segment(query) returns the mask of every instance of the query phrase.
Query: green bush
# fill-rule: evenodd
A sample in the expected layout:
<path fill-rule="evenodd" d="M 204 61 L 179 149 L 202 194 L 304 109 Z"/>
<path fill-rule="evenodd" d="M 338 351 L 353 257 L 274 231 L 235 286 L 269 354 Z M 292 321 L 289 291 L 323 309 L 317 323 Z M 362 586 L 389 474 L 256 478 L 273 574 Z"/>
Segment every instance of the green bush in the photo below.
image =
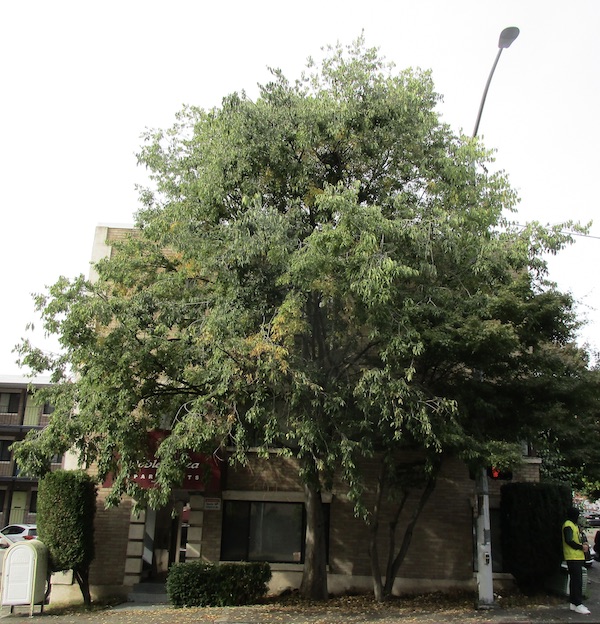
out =
<path fill-rule="evenodd" d="M 566 518 L 566 513 L 571 503 L 571 489 L 567 486 L 548 483 L 511 483 L 503 486 L 501 490 L 501 518 L 502 552 L 505 571 L 513 575 L 519 588 L 526 593 L 534 593 L 543 589 L 548 579 L 560 570 L 562 559 L 562 548 L 561 527 Z"/>
<path fill-rule="evenodd" d="M 48 548 L 50 561 L 49 566 L 52 571 L 61 571 L 72 570 L 82 592 L 85 604 L 91 604 L 89 584 L 89 569 L 95 555 L 94 544 L 94 518 L 96 510 L 96 486 L 92 478 L 82 470 L 68 471 L 64 469 L 47 473 L 39 483 L 37 518 L 38 537 Z"/>
<path fill-rule="evenodd" d="M 208 606 L 231 606 L 254 603 L 267 593 L 267 584 L 271 577 L 271 570 L 269 564 L 264 562 L 251 563 L 209 564 L 202 562 L 187 562 L 173 565 L 169 570 L 167 581 L 167 592 L 173 605 L 177 607 Z"/>

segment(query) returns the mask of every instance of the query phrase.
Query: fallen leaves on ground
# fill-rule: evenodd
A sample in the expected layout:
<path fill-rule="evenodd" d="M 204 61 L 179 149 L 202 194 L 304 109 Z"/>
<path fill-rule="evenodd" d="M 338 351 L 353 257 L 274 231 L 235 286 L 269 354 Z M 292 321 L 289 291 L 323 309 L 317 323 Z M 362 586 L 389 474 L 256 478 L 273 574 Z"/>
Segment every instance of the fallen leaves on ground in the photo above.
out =
<path fill-rule="evenodd" d="M 332 624 L 357 624 L 369 622 L 382 624 L 401 621 L 406 624 L 413 622 L 440 622 L 439 615 L 443 612 L 445 621 L 465 621 L 474 615 L 476 596 L 473 592 L 456 592 L 452 593 L 432 593 L 391 598 L 383 603 L 376 602 L 371 594 L 333 597 L 326 601 L 313 602 L 302 599 L 295 593 L 268 599 L 260 604 L 236 607 L 200 607 L 176 609 L 168 606 L 133 607 L 131 603 L 122 605 L 97 605 L 89 612 L 74 609 L 56 610 L 50 609 L 44 613 L 43 622 L 50 624 L 247 624 Z M 510 608 L 559 604 L 563 600 L 553 596 L 539 595 L 531 598 L 514 592 L 496 598 L 500 607 Z M 10 624 L 20 624 L 21 620 L 9 618 Z"/>

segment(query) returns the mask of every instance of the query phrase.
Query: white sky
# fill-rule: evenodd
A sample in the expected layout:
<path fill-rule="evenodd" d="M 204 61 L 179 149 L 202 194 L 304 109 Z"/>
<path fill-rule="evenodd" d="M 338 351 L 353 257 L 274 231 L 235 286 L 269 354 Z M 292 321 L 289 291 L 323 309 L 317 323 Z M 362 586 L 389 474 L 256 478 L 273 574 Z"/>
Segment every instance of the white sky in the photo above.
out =
<path fill-rule="evenodd" d="M 586 222 L 596 216 L 598 200 L 594 190 L 599 168 L 600 3 L 596 0 L 451 0 L 306 0 L 300 3 L 264 0 L 232 0 L 220 3 L 197 0 L 1 0 L 0 5 L 0 222 L 3 230 L 0 245 L 0 374 L 19 374 L 12 349 L 25 333 L 26 322 L 37 320 L 30 294 L 42 292 L 61 275 L 88 274 L 95 226 L 100 223 L 132 223 L 138 200 L 134 185 L 146 179 L 135 158 L 144 128 L 169 127 L 183 103 L 209 108 L 220 104 L 223 95 L 244 89 L 254 97 L 257 83 L 269 80 L 267 66 L 280 67 L 289 79 L 298 77 L 309 55 L 319 57 L 322 45 L 351 42 L 364 30 L 366 41 L 400 69 L 410 66 L 432 69 L 437 90 L 445 97 L 440 112 L 455 131 L 472 132 L 483 89 L 497 52 L 498 35 L 505 26 L 519 26 L 521 35 L 502 55 L 490 87 L 479 131 L 488 146 L 498 149 L 497 166 L 506 170 L 521 199 L 518 219 L 556 223 L 570 218 Z M 600 294 L 597 283 L 600 238 L 579 238 L 574 246 L 552 261 L 551 277 L 579 299 L 581 314 L 590 320 L 580 339 L 600 349 Z M 34 342 L 46 348 L 54 348 L 35 333 Z M 594 225 L 590 234 L 600 237 L 600 225 Z"/>

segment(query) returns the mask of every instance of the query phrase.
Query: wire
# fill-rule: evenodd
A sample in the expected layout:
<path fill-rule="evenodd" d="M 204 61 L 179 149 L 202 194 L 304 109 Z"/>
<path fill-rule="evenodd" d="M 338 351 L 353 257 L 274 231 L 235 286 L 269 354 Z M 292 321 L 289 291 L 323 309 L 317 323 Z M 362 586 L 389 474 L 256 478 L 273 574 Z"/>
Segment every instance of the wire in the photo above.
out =
<path fill-rule="evenodd" d="M 561 231 L 560 233 L 562 234 L 587 238 L 593 239 L 600 240 L 600 236 L 597 236 L 589 234 L 585 234 L 576 232 L 568 231 Z M 523 228 L 527 227 L 528 226 L 518 223 L 514 223 L 515 226 Z M 550 230 L 550 227 L 546 228 Z"/>

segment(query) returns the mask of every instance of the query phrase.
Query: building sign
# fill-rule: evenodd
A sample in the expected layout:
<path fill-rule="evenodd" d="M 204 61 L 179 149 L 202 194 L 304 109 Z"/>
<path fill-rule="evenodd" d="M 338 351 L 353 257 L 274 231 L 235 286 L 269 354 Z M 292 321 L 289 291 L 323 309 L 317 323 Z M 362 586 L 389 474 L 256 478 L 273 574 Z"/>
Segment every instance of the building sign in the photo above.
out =
<path fill-rule="evenodd" d="M 221 492 L 221 469 L 220 464 L 213 456 L 200 453 L 190 452 L 182 483 L 178 486 L 182 489 L 209 492 Z M 163 440 L 168 436 L 170 432 L 157 430 L 149 432 L 151 455 L 145 462 L 140 462 L 136 473 L 131 476 L 131 480 L 143 488 L 152 488 L 156 480 L 157 471 L 161 460 L 155 457 L 154 452 Z M 110 483 L 106 483 L 104 487 L 110 487 Z"/>
<path fill-rule="evenodd" d="M 191 453 L 189 462 L 186 467 L 183 480 L 180 487 L 185 490 L 210 491 L 215 492 L 221 490 L 220 483 L 221 473 L 220 468 L 214 458 L 203 454 Z M 136 482 L 140 487 L 147 488 L 153 487 L 160 461 L 153 457 L 147 461 L 138 465 L 138 471 L 132 477 L 132 481 Z"/>
<path fill-rule="evenodd" d="M 204 503 L 204 511 L 221 511 L 221 498 L 205 498 Z"/>

